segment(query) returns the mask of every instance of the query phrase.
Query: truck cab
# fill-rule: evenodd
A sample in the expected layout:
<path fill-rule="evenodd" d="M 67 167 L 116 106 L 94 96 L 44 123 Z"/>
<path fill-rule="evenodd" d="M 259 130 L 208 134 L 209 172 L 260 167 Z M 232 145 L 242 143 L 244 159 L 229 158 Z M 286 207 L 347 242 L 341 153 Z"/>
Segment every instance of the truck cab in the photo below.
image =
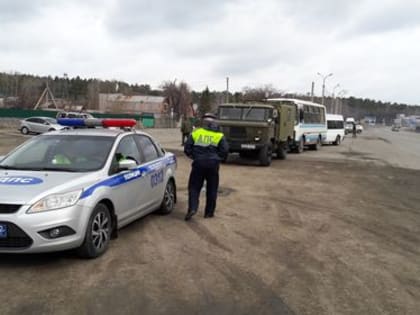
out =
<path fill-rule="evenodd" d="M 238 153 L 242 157 L 258 159 L 261 165 L 268 167 L 271 163 L 273 151 L 281 159 L 285 159 L 286 155 L 289 150 L 289 144 L 293 137 L 293 132 L 294 120 L 296 113 L 295 107 L 290 105 L 279 105 L 251 102 L 253 103 L 241 103 L 223 104 L 218 107 L 218 123 L 228 142 L 230 153 Z"/>

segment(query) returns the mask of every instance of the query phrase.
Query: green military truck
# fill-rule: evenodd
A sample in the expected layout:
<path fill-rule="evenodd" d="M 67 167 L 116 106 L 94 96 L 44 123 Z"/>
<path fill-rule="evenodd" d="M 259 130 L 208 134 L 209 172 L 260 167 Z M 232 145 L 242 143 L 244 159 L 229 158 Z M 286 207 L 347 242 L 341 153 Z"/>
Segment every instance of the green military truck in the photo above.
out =
<path fill-rule="evenodd" d="M 277 157 L 281 159 L 285 159 L 290 145 L 293 141 L 294 126 L 296 114 L 296 106 L 285 104 L 280 104 L 258 103 L 254 102 L 252 103 L 241 103 L 223 104 L 218 107 L 218 123 L 229 144 L 229 151 L 232 153 L 238 153 L 241 157 L 258 159 L 261 165 L 268 166 L 271 164 L 272 154 L 276 153 Z"/>

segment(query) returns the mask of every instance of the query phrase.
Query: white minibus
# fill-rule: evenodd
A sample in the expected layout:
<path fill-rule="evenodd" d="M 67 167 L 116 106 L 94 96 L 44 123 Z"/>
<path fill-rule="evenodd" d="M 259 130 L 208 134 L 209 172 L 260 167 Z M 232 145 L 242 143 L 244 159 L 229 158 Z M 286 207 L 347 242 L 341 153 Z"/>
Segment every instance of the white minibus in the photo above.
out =
<path fill-rule="evenodd" d="M 294 142 L 291 146 L 294 151 L 298 153 L 302 153 L 304 146 L 308 146 L 314 150 L 318 150 L 323 142 L 326 138 L 327 129 L 326 124 L 326 109 L 324 105 L 307 101 L 297 99 L 279 98 L 273 98 L 265 100 L 268 102 L 278 102 L 288 104 L 294 104 L 296 107 L 296 113 L 294 131 Z"/>
<path fill-rule="evenodd" d="M 344 124 L 344 120 L 342 115 L 330 114 L 326 114 L 327 124 L 327 135 L 325 141 L 323 141 L 323 144 L 329 144 L 331 143 L 335 145 L 339 145 L 344 138 L 345 134 Z"/>

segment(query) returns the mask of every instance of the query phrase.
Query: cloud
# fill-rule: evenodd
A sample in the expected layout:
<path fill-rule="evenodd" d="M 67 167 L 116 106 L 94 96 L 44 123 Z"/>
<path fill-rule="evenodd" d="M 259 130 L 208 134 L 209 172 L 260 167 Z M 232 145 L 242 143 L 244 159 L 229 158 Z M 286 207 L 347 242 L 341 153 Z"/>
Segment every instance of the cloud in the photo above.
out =
<path fill-rule="evenodd" d="M 363 3 L 359 8 L 358 16 L 349 24 L 347 28 L 343 30 L 343 34 L 358 35 L 369 35 L 414 28 L 420 26 L 419 13 L 420 15 L 420 2 L 409 0 L 403 2 L 392 0 L 384 0 L 378 5 L 377 1 L 370 0 Z"/>
<path fill-rule="evenodd" d="M 309 92 L 312 80 L 316 85 L 316 93 L 320 95 L 321 85 L 317 72 L 333 72 L 334 76 L 327 80 L 327 92 L 338 83 L 351 95 L 411 103 L 420 103 L 417 91 L 420 27 L 417 19 L 420 9 L 419 1 L 373 0 L 337 1 L 329 0 L 287 0 L 171 1 L 157 0 L 153 2 L 126 0 L 32 0 L 2 0 L 0 7 L 0 71 L 15 71 L 45 75 L 61 75 L 65 72 L 72 76 L 92 77 L 123 80 L 133 83 L 148 83 L 155 87 L 165 80 L 171 79 L 184 80 L 194 89 L 201 90 L 208 85 L 210 89 L 225 89 L 225 77 L 230 77 L 231 91 L 240 90 L 245 86 L 258 86 L 269 84 L 286 91 L 304 93 Z"/>
<path fill-rule="evenodd" d="M 156 0 L 152 1 L 140 0 L 122 0 L 114 3 L 109 12 L 107 26 L 109 30 L 114 36 L 127 35 L 135 37 L 160 31 L 171 30 L 186 30 L 193 31 L 198 26 L 214 23 L 223 17 L 224 13 L 224 7 L 233 0 L 214 0 L 210 1 L 204 0 L 182 0 L 178 1 Z"/>
<path fill-rule="evenodd" d="M 0 24 L 3 25 L 10 23 L 14 24 L 23 22 L 31 19 L 35 17 L 39 14 L 43 6 L 48 2 L 45 0 L 34 0 L 30 1 L 22 0 L 16 0 L 12 1 L 0 1 Z"/>

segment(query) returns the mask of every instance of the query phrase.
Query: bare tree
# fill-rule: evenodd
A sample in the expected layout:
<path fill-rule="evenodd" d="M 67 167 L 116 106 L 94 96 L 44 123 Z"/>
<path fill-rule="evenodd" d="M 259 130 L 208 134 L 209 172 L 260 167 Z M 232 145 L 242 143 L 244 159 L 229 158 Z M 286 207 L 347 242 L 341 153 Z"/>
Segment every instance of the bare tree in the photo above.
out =
<path fill-rule="evenodd" d="M 163 94 L 169 106 L 177 116 L 182 115 L 188 115 L 192 101 L 191 91 L 188 85 L 184 82 L 176 83 L 176 80 L 172 81 L 165 81 L 161 86 L 163 90 Z"/>
<path fill-rule="evenodd" d="M 266 85 L 262 87 L 244 87 L 242 92 L 243 94 L 243 100 L 246 101 L 257 101 L 262 100 L 275 94 L 279 94 L 279 91 L 271 85 Z"/>

